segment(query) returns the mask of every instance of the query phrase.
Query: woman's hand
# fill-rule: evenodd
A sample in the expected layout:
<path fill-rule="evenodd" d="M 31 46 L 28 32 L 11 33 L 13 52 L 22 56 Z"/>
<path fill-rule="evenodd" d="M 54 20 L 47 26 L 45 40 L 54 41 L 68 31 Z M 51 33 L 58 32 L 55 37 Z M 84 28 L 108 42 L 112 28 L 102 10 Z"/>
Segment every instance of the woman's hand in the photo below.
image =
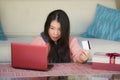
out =
<path fill-rule="evenodd" d="M 89 51 L 85 50 L 83 50 L 83 52 L 80 56 L 81 63 L 82 63 L 86 62 L 89 58 Z"/>

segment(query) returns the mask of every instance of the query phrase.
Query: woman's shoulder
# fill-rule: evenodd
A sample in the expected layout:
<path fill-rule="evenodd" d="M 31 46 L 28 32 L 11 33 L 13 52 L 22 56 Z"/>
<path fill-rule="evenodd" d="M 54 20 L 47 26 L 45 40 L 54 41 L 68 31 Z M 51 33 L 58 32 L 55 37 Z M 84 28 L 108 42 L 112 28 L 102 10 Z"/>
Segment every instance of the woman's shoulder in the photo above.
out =
<path fill-rule="evenodd" d="M 41 45 L 46 44 L 46 43 L 41 36 L 39 36 L 35 38 L 31 43 L 32 44 Z"/>
<path fill-rule="evenodd" d="M 37 36 L 37 38 L 36 36 L 34 40 L 37 41 L 41 40 L 39 41 L 43 40 L 41 36 Z"/>
<path fill-rule="evenodd" d="M 41 31 L 40 36 L 36 37 L 33 41 L 32 44 L 37 44 L 40 45 L 38 44 L 42 45 L 43 43 L 43 45 L 48 43 L 48 39 L 45 35 L 43 31 L 42 33 Z"/>

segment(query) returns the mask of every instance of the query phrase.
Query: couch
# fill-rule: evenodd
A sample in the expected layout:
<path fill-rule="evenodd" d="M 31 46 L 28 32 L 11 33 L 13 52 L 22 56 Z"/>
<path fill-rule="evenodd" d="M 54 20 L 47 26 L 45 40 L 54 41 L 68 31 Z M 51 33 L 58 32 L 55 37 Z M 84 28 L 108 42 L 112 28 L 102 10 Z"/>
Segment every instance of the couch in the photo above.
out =
<path fill-rule="evenodd" d="M 116 5 L 115 0 L 73 0 L 70 1 L 66 0 L 50 0 L 52 1 L 46 0 L 5 0 L 1 0 L 0 3 L 0 18 L 3 32 L 7 39 L 8 40 L 0 40 L 0 63 L 4 63 L 11 62 L 11 45 L 10 47 L 11 42 L 16 42 L 29 43 L 37 36 L 39 36 L 40 32 L 44 31 L 43 30 L 43 28 L 46 18 L 46 17 L 48 14 L 50 12 L 55 9 L 63 9 L 68 15 L 70 19 L 71 29 L 71 35 L 77 37 L 78 41 L 82 48 L 81 41 L 84 40 L 89 40 L 91 47 L 90 51 L 89 49 L 90 55 L 89 61 L 91 62 L 92 57 L 95 52 L 104 52 L 102 53 L 111 52 L 120 52 L 120 42 L 115 40 L 109 40 L 101 38 L 89 37 L 90 38 L 84 37 L 83 37 L 80 35 L 86 32 L 87 32 L 88 27 L 93 23 L 95 16 L 96 10 L 96 6 L 99 4 L 114 9 L 116 9 Z"/>

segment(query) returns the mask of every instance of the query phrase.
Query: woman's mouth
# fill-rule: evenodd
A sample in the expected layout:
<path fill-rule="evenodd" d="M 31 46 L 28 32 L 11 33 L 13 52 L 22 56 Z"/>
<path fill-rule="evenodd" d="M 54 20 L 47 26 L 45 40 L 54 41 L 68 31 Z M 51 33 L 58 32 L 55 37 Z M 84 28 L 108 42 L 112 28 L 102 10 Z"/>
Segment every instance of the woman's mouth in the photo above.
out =
<path fill-rule="evenodd" d="M 58 40 L 58 37 L 52 37 L 53 40 L 56 41 Z"/>

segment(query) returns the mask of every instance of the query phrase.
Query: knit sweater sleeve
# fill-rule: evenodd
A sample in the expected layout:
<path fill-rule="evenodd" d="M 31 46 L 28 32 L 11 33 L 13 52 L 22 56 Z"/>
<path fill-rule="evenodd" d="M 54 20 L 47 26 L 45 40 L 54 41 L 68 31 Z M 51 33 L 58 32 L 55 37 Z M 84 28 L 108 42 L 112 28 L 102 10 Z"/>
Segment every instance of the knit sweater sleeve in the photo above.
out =
<path fill-rule="evenodd" d="M 70 48 L 71 54 L 71 58 L 73 62 L 82 62 L 80 59 L 81 54 L 83 54 L 83 51 L 79 44 L 77 40 L 77 38 L 71 37 L 70 40 Z"/>

